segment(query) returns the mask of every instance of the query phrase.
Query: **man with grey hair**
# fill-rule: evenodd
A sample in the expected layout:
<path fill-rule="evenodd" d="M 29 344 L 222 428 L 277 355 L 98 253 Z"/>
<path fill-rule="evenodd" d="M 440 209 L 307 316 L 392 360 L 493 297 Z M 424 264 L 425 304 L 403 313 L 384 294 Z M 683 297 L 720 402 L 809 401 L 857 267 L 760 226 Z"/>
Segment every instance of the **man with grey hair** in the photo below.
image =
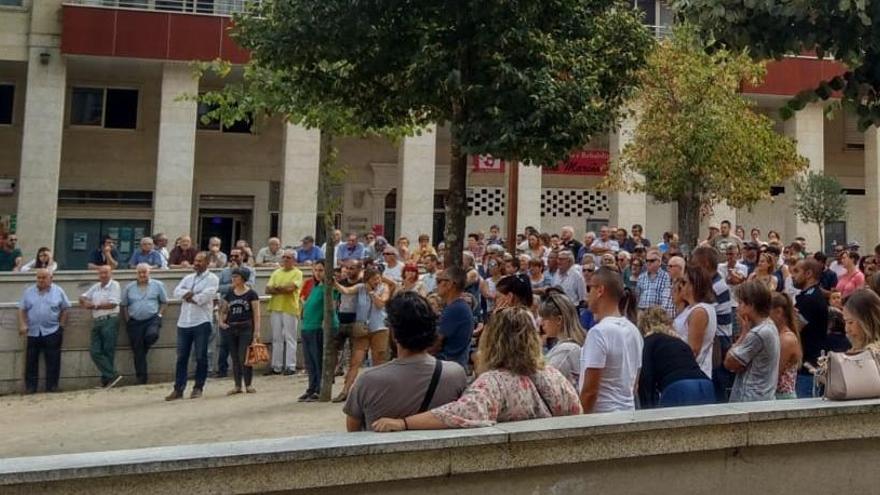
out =
<path fill-rule="evenodd" d="M 90 339 L 90 355 L 101 376 L 101 386 L 108 389 L 114 387 L 122 378 L 115 366 L 115 356 L 118 333 L 121 292 L 118 282 L 112 279 L 112 268 L 108 265 L 104 265 L 97 268 L 99 281 L 90 287 L 79 299 L 80 306 L 91 311 L 93 320 Z"/>
<path fill-rule="evenodd" d="M 260 249 L 256 256 L 256 267 L 278 267 L 281 263 L 284 250 L 281 247 L 281 241 L 276 237 L 272 237 L 268 239 L 267 246 Z"/>
<path fill-rule="evenodd" d="M 164 284 L 151 278 L 151 266 L 146 263 L 141 263 L 136 266 L 138 280 L 128 283 L 122 292 L 120 303 L 123 318 L 126 322 L 126 328 L 132 351 L 137 382 L 141 384 L 146 384 L 148 380 L 146 355 L 149 350 L 158 340 L 162 321 L 162 315 L 167 305 L 168 299 Z"/>
<path fill-rule="evenodd" d="M 266 294 L 271 296 L 268 306 L 272 331 L 272 372 L 278 374 L 293 375 L 296 371 L 296 356 L 298 317 L 301 313 L 300 291 L 303 285 L 303 274 L 295 265 L 296 253 L 292 250 L 285 250 L 282 256 L 282 266 L 272 273 L 266 285 Z"/>
<path fill-rule="evenodd" d="M 558 255 L 558 268 L 551 280 L 552 286 L 559 287 L 569 298 L 575 306 L 586 300 L 587 291 L 585 281 L 579 267 L 574 262 L 574 256 L 569 249 L 561 249 Z"/>
<path fill-rule="evenodd" d="M 668 259 L 667 265 L 667 271 L 669 275 L 672 282 L 680 280 L 684 277 L 684 271 L 686 267 L 686 263 L 683 257 L 677 256 L 673 256 Z"/>
<path fill-rule="evenodd" d="M 583 245 L 574 238 L 574 228 L 571 226 L 563 226 L 560 231 L 560 235 L 561 245 L 572 252 L 573 257 L 576 257 L 579 253 Z"/>
<path fill-rule="evenodd" d="M 208 245 L 208 268 L 224 268 L 227 263 L 227 255 L 221 251 L 222 240 L 218 237 L 210 237 Z"/>
<path fill-rule="evenodd" d="M 128 268 L 135 268 L 140 264 L 144 263 L 153 268 L 158 268 L 163 269 L 167 268 L 167 260 L 161 253 L 154 248 L 154 240 L 150 237 L 143 237 L 140 241 L 140 249 L 135 251 L 131 256 L 128 263 Z"/>

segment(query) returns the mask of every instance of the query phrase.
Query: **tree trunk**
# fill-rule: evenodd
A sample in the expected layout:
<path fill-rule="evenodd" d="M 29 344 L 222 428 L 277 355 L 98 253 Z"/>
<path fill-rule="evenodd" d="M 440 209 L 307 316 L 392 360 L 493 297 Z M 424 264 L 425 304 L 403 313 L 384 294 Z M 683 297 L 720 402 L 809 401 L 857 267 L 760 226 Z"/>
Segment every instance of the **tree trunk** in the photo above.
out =
<path fill-rule="evenodd" d="M 819 233 L 820 244 L 817 249 L 814 250 L 817 252 L 825 252 L 824 235 L 824 226 L 820 221 L 817 225 Z"/>
<path fill-rule="evenodd" d="M 678 208 L 678 225 L 679 241 L 681 246 L 686 244 L 690 251 L 699 246 L 699 240 L 701 209 L 700 200 L 690 195 L 686 195 L 679 198 L 677 202 Z"/>
<path fill-rule="evenodd" d="M 333 293 L 335 278 L 335 252 L 336 244 L 334 236 L 335 201 L 328 198 L 324 200 L 328 206 L 324 213 L 325 234 L 327 233 L 325 260 L 325 272 L 323 284 L 324 296 L 324 313 L 322 323 L 323 350 L 322 355 L 322 369 L 319 402 L 329 402 L 332 397 L 332 391 L 337 361 L 337 353 L 334 338 L 333 322 L 336 309 Z M 332 188 L 333 174 L 329 168 L 335 164 L 332 140 L 334 136 L 327 134 L 322 143 L 322 158 L 320 164 L 325 193 Z"/>
<path fill-rule="evenodd" d="M 449 192 L 446 205 L 445 245 L 446 251 L 444 262 L 446 266 L 454 265 L 461 266 L 464 243 L 467 213 L 466 194 L 467 164 L 467 155 L 462 153 L 461 148 L 453 138 L 451 154 L 451 161 L 449 183 Z"/>

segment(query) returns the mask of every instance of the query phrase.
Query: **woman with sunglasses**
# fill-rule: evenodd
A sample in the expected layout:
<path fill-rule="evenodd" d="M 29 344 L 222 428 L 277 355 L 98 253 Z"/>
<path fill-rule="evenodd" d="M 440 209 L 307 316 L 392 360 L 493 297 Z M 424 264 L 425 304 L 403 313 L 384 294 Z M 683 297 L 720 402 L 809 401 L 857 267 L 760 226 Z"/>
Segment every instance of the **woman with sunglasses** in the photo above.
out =
<path fill-rule="evenodd" d="M 458 400 L 422 413 L 399 419 L 382 418 L 372 423 L 372 430 L 379 432 L 479 427 L 491 426 L 497 423 L 560 416 L 576 415 L 582 412 L 576 391 L 567 378 L 554 368 L 546 365 L 541 350 L 541 343 L 530 312 L 522 307 L 508 307 L 497 312 L 487 326 L 479 345 L 478 377 L 464 392 Z"/>
<path fill-rule="evenodd" d="M 686 305 L 674 321 L 674 327 L 676 332 L 690 347 L 701 370 L 708 376 L 712 376 L 713 346 L 717 328 L 716 312 L 711 303 L 715 300 L 711 280 L 702 269 L 692 266 L 687 266 L 685 275 L 677 284 L 676 297 Z"/>
<path fill-rule="evenodd" d="M 424 296 L 428 294 L 424 284 L 419 280 L 419 272 L 418 265 L 414 262 L 408 262 L 404 265 L 403 272 L 403 279 L 400 286 L 402 291 L 412 291 Z"/>
<path fill-rule="evenodd" d="M 544 297 L 538 309 L 538 313 L 540 317 L 540 326 L 547 337 L 555 339 L 556 343 L 547 353 L 545 358 L 548 364 L 559 370 L 576 388 L 580 372 L 580 356 L 586 333 L 580 323 L 577 309 L 571 302 L 567 296 L 558 289 L 551 288 Z"/>

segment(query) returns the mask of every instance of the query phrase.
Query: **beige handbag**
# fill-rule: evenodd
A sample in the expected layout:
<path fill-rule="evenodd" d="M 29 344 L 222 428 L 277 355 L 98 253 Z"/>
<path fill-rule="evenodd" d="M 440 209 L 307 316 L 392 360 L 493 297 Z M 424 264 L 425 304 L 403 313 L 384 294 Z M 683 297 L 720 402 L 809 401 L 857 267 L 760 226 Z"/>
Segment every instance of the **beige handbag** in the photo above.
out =
<path fill-rule="evenodd" d="M 831 400 L 846 400 L 876 398 L 880 398 L 880 368 L 872 351 L 866 350 L 853 355 L 840 352 L 829 352 L 822 373 L 825 379 L 825 389 L 824 398 Z"/>

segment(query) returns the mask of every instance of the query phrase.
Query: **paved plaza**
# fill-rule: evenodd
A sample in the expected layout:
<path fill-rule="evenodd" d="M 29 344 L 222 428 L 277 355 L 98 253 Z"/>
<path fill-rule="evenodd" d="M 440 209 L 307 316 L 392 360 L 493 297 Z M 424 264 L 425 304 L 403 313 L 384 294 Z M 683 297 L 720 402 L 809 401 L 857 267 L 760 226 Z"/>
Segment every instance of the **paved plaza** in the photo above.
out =
<path fill-rule="evenodd" d="M 291 376 L 254 377 L 258 394 L 226 397 L 225 393 L 232 387 L 231 379 L 209 379 L 203 398 L 196 400 L 187 399 L 169 403 L 162 399 L 171 388 L 170 384 L 154 384 L 143 386 L 124 386 L 110 390 L 88 390 L 50 394 L 0 397 L 0 431 L 4 440 L 0 444 L 0 458 L 100 451 L 252 439 L 311 435 L 346 430 L 341 404 L 323 403 L 298 403 L 296 399 L 306 387 L 306 375 Z"/>

